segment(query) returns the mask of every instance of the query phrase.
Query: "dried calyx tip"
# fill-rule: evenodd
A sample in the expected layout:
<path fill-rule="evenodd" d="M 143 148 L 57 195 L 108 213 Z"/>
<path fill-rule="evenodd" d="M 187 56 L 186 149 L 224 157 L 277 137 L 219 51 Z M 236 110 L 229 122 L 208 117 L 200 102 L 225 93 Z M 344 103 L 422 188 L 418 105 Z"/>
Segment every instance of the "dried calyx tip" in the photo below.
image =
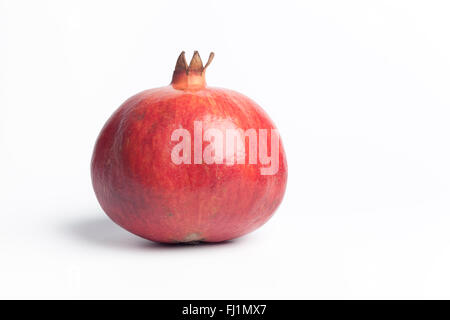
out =
<path fill-rule="evenodd" d="M 201 74 L 202 74 L 212 61 L 214 57 L 214 53 L 212 51 L 210 54 L 207 62 L 205 66 L 203 66 L 203 63 L 199 54 L 198 51 L 194 51 L 194 54 L 188 67 L 187 62 L 185 56 L 185 52 L 183 51 L 178 58 L 175 69 L 175 71 L 183 70 L 184 71 L 188 74 L 191 72 L 197 72 Z"/>
<path fill-rule="evenodd" d="M 187 69 L 187 64 L 185 56 L 185 52 L 183 51 L 182 51 L 177 60 L 176 66 L 175 68 L 176 72 L 178 70 L 182 70 L 186 71 Z"/>

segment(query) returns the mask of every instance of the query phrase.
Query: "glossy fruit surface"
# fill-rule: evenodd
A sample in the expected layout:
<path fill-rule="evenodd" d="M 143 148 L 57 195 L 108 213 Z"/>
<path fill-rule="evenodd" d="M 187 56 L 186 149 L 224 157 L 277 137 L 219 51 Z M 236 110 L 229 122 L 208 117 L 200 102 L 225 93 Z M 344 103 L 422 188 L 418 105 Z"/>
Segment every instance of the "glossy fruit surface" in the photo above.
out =
<path fill-rule="evenodd" d="M 205 71 L 213 56 L 204 67 L 196 51 L 188 68 L 183 52 L 178 60 L 171 85 L 142 92 L 126 100 L 106 123 L 101 132 L 96 143 L 91 165 L 91 172 L 94 190 L 102 208 L 112 220 L 130 232 L 150 240 L 169 243 L 202 241 L 217 242 L 239 237 L 259 227 L 269 219 L 281 202 L 285 190 L 287 178 L 287 164 L 281 140 L 277 151 L 271 138 L 277 137 L 274 124 L 257 104 L 242 94 L 226 89 L 207 87 L 204 79 Z M 251 138 L 244 133 L 257 133 L 258 149 L 251 153 Z M 271 164 L 260 154 L 265 148 L 268 156 L 272 153 Z M 238 133 L 233 139 L 228 139 L 227 132 Z M 235 142 L 234 148 L 228 148 L 230 140 Z M 271 165 L 276 169 L 263 173 Z M 183 138 L 177 132 L 186 133 Z M 267 140 L 263 134 L 267 130 Z"/>

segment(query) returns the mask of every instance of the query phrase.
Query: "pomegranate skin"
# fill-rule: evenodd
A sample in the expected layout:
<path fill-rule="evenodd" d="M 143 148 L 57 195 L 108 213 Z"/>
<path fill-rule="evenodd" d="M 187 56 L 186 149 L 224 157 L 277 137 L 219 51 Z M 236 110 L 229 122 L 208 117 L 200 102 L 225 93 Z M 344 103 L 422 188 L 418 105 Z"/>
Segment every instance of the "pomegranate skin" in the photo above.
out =
<path fill-rule="evenodd" d="M 261 168 L 268 168 L 258 160 L 256 164 L 249 164 L 247 153 L 245 164 L 226 164 L 227 159 L 238 155 L 238 147 L 233 153 L 225 152 L 223 164 L 195 164 L 193 155 L 191 164 L 175 164 L 171 158 L 174 146 L 179 144 L 170 137 L 176 129 L 183 128 L 190 132 L 194 144 L 194 122 L 202 122 L 203 132 L 210 127 L 224 133 L 228 129 L 269 129 L 275 129 L 274 124 L 260 107 L 246 96 L 231 90 L 203 86 L 192 88 L 187 85 L 182 88 L 173 83 L 166 87 L 143 91 L 124 102 L 105 124 L 96 142 L 91 164 L 91 173 L 94 190 L 102 209 L 116 223 L 134 234 L 153 241 L 167 243 L 190 242 L 218 242 L 232 239 L 253 231 L 268 220 L 282 201 L 287 181 L 287 163 L 281 139 L 279 143 L 278 172 L 270 175 L 261 175 Z M 242 141 L 248 153 L 249 141 L 242 137 Z M 202 141 L 202 152 L 209 143 Z M 267 139 L 267 149 L 271 150 L 270 139 Z"/>

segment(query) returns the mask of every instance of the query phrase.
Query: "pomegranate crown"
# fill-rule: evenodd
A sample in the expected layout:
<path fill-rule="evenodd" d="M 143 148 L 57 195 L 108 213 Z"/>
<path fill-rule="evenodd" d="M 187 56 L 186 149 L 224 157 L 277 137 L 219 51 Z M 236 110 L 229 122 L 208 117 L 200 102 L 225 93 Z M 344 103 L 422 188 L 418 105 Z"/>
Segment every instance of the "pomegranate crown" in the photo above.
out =
<path fill-rule="evenodd" d="M 184 51 L 182 51 L 177 60 L 177 62 L 175 68 L 175 72 L 177 72 L 184 71 L 187 75 L 191 73 L 199 73 L 201 76 L 203 73 L 210 64 L 212 61 L 214 57 L 214 53 L 212 51 L 210 54 L 207 62 L 203 67 L 203 63 L 199 54 L 198 51 L 194 51 L 194 54 L 188 67 Z"/>

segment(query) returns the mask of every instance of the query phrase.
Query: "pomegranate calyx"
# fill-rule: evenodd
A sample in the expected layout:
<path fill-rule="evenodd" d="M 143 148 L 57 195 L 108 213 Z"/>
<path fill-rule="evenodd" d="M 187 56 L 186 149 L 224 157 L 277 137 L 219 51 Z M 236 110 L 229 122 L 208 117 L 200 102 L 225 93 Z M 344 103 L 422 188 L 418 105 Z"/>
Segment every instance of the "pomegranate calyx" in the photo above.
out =
<path fill-rule="evenodd" d="M 211 63 L 214 57 L 214 53 L 212 51 L 210 54 L 207 62 L 204 66 L 198 51 L 195 51 L 190 63 L 188 67 L 184 51 L 182 51 L 178 58 L 173 75 L 172 81 L 171 85 L 176 89 L 183 90 L 187 90 L 189 89 L 194 90 L 199 89 L 205 87 L 206 83 L 205 81 L 204 72 Z"/>
<path fill-rule="evenodd" d="M 175 71 L 185 71 L 187 74 L 191 72 L 197 72 L 201 74 L 202 74 L 211 63 L 214 57 L 214 53 L 212 51 L 210 54 L 207 62 L 205 66 L 204 67 L 199 52 L 194 50 L 194 54 L 188 67 L 185 55 L 185 51 L 182 51 L 177 60 L 176 66 L 175 67 Z"/>

